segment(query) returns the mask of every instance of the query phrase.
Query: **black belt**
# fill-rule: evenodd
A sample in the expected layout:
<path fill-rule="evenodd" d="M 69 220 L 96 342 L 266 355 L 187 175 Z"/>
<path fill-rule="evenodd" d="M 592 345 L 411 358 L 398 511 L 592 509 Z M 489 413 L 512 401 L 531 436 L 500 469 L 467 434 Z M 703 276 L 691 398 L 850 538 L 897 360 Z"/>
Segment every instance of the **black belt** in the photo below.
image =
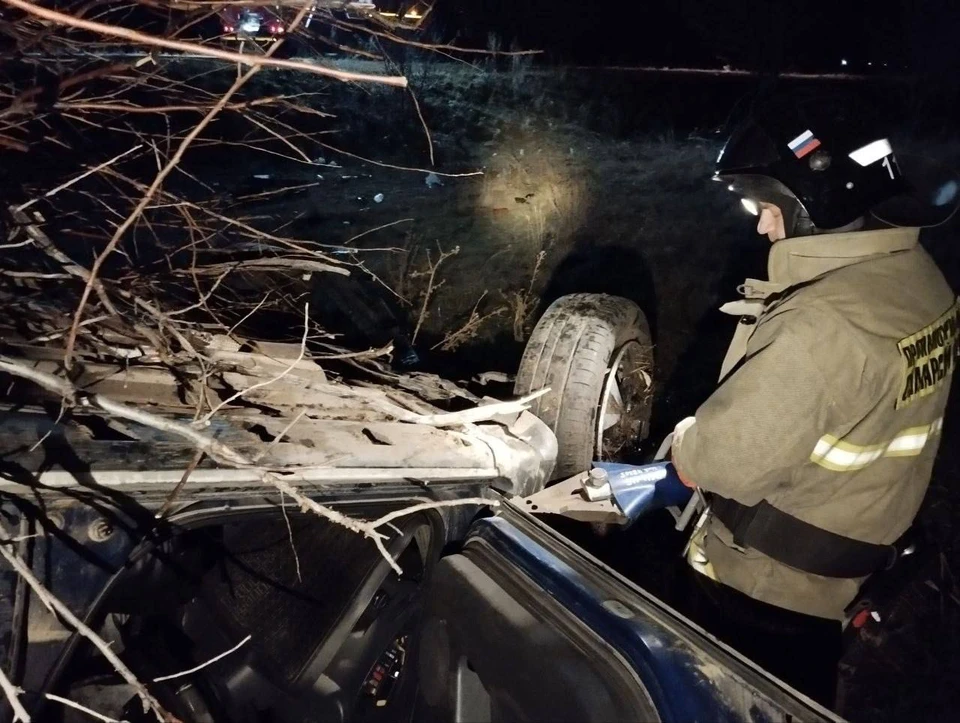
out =
<path fill-rule="evenodd" d="M 879 570 L 889 568 L 898 558 L 898 546 L 875 544 L 853 539 L 814 526 L 776 508 L 765 501 L 750 507 L 714 494 L 711 505 L 712 512 L 733 534 L 734 543 L 741 547 L 754 549 L 788 566 L 819 576 L 835 578 L 854 578 L 865 577 Z"/>

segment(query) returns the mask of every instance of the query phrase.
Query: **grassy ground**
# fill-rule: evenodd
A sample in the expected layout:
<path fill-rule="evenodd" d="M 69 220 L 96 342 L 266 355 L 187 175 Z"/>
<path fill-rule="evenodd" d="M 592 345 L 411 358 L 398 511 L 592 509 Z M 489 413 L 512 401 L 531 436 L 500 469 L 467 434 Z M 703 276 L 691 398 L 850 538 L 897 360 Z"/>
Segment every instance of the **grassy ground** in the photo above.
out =
<path fill-rule="evenodd" d="M 345 166 L 324 174 L 324 182 L 297 205 L 296 232 L 327 241 L 344 242 L 362 231 L 402 219 L 411 219 L 358 240 L 356 246 L 397 248 L 396 252 L 367 256 L 367 265 L 393 289 L 412 329 L 421 320 L 420 345 L 432 362 L 465 375 L 487 368 L 511 369 L 518 359 L 523 337 L 547 303 L 569 291 L 603 291 L 633 298 L 646 310 L 656 335 L 660 386 L 658 421 L 667 429 L 676 418 L 690 412 L 709 392 L 733 323 L 715 310 L 736 295 L 736 286 L 747 276 L 764 275 L 767 244 L 751 232 L 752 221 L 720 185 L 709 181 L 722 141 L 721 124 L 751 90 L 750 80 L 681 77 L 567 70 L 548 72 L 516 59 L 505 72 L 487 72 L 453 64 L 410 64 L 406 68 L 431 133 L 437 171 L 451 173 L 482 170 L 482 176 L 443 179 L 444 185 L 428 189 L 423 174 L 393 171 L 325 153 Z M 330 123 L 332 143 L 398 165 L 430 168 L 427 140 L 408 96 L 398 91 L 366 89 L 329 96 L 339 115 Z M 925 241 L 955 286 L 960 289 L 960 258 L 951 245 L 960 224 L 925 232 Z M 901 147 L 960 162 L 960 138 L 922 142 L 903 131 L 893 139 Z M 823 91 L 850 93 L 869 106 L 891 89 L 874 84 L 823 87 Z M 435 285 L 421 318 L 430 262 L 455 249 L 434 274 Z M 258 92 L 275 93 L 284 88 L 284 76 L 267 76 Z M 898 109 L 899 116 L 907 128 L 907 108 Z M 467 333 L 448 338 L 468 324 Z"/>

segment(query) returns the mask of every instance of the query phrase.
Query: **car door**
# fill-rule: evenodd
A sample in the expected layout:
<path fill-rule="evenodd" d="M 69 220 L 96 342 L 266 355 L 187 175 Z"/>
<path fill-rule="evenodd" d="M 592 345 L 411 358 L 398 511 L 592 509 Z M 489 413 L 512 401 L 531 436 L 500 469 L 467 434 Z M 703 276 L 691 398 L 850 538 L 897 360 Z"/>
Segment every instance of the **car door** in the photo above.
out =
<path fill-rule="evenodd" d="M 418 661 L 420 686 L 414 720 L 467 722 L 528 721 L 824 721 L 841 720 L 767 674 L 519 508 L 505 502 L 498 515 L 476 522 L 461 551 L 439 561 L 427 599 Z"/>

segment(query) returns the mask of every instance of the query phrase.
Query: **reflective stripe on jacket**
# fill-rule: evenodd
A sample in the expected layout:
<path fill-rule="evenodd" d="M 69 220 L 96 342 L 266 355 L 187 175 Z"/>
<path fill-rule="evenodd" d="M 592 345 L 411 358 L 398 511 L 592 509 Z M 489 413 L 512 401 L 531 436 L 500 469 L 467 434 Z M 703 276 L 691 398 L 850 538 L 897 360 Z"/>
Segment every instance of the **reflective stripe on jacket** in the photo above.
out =
<path fill-rule="evenodd" d="M 925 495 L 940 437 L 953 368 L 957 362 L 960 306 L 937 266 L 918 243 L 918 229 L 893 229 L 787 239 L 773 244 L 768 262 L 769 282 L 748 280 L 741 289 L 747 298 L 724 308 L 743 317 L 724 363 L 721 385 L 696 413 L 696 420 L 674 447 L 674 460 L 683 477 L 707 490 L 752 506 L 762 500 L 810 524 L 853 539 L 884 544 L 895 542 L 910 526 Z M 720 581 L 759 600 L 807 614 L 840 619 L 863 580 L 820 577 L 783 565 L 755 550 L 736 547 L 729 531 L 716 519 L 709 520 L 692 547 L 690 562 Z"/>

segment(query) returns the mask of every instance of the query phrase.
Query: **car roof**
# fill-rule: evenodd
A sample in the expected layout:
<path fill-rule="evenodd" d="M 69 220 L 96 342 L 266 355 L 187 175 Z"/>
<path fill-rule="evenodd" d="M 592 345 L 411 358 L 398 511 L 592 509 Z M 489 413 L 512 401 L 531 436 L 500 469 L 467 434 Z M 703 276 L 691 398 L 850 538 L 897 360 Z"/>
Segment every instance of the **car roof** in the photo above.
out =
<path fill-rule="evenodd" d="M 225 337 L 209 337 L 200 348 L 207 361 L 205 368 L 186 362 L 174 364 L 146 353 L 135 356 L 128 350 L 114 359 L 78 357 L 70 374 L 77 389 L 149 413 L 148 423 L 105 413 L 95 405 L 75 406 L 58 421 L 58 396 L 20 378 L 7 387 L 7 403 L 0 411 L 0 459 L 21 472 L 21 479 L 59 488 L 89 482 L 108 486 L 175 484 L 197 455 L 197 447 L 182 435 L 156 426 L 152 419 L 166 420 L 214 438 L 262 467 L 299 475 L 306 481 L 337 478 L 374 479 L 397 477 L 435 479 L 490 479 L 509 474 L 505 468 L 541 463 L 509 427 L 519 416 L 519 407 L 505 417 L 462 423 L 456 412 L 443 412 L 435 403 L 455 399 L 469 408 L 484 400 L 433 374 L 394 374 L 384 367 L 376 381 L 351 382 L 331 376 L 316 360 L 303 358 L 300 345 L 239 341 Z M 10 356 L 38 371 L 62 375 L 62 351 L 14 343 Z M 243 466 L 219 465 L 208 456 L 197 467 L 194 476 L 227 483 L 256 482 L 259 476 Z M 207 396 L 198 414 L 200 393 Z M 13 478 L 0 486 L 19 484 Z"/>

